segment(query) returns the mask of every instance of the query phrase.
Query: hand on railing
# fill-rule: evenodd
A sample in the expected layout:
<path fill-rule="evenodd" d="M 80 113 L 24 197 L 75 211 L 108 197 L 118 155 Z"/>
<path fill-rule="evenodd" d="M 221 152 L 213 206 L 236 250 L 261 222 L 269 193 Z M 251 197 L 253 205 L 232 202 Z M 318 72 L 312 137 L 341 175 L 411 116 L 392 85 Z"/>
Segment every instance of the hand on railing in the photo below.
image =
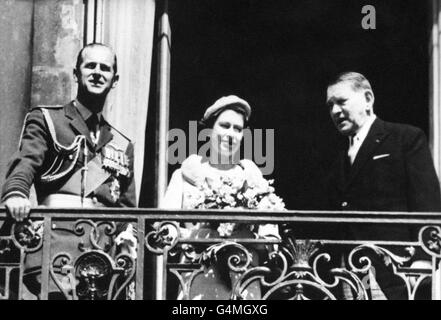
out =
<path fill-rule="evenodd" d="M 19 222 L 23 221 L 26 217 L 27 218 L 30 212 L 31 204 L 29 199 L 23 196 L 19 196 L 15 195 L 7 198 L 4 202 L 5 207 L 6 207 L 9 214 L 13 219 Z"/>

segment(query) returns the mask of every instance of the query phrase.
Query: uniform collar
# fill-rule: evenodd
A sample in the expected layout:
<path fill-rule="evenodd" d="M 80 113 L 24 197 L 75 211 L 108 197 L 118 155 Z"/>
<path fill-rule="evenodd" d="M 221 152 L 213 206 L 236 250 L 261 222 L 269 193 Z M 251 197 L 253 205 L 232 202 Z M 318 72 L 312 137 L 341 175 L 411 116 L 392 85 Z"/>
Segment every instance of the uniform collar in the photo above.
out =
<path fill-rule="evenodd" d="M 80 102 L 76 99 L 74 101 L 74 106 L 76 107 L 80 114 L 83 119 L 87 122 L 88 119 L 92 116 L 93 112 L 92 112 Z M 100 123 L 102 120 L 102 112 L 100 112 L 96 114 Z"/>

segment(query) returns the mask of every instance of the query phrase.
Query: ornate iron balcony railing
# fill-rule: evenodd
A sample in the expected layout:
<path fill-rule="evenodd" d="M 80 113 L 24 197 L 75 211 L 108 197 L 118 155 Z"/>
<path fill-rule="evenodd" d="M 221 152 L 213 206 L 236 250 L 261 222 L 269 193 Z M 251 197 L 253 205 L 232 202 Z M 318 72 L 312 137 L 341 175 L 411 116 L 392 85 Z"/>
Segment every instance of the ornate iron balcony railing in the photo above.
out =
<path fill-rule="evenodd" d="M 177 211 L 153 209 L 123 209 L 117 208 L 91 209 L 33 208 L 29 221 L 14 223 L 7 217 L 4 207 L 0 212 L 0 299 L 28 299 L 36 295 L 41 299 L 193 299 L 215 297 L 222 299 L 327 299 L 424 298 L 441 299 L 441 213 L 429 213 L 301 211 L 264 212 L 260 211 L 188 210 Z M 128 222 L 134 227 L 136 239 L 136 256 L 115 246 L 115 238 L 125 230 Z M 273 237 L 258 238 L 250 227 L 267 223 L 278 225 L 281 239 Z M 222 237 L 215 231 L 220 223 L 235 223 L 237 232 L 228 237 Z M 197 232 L 197 237 L 185 233 L 184 223 L 202 223 L 208 232 Z"/>

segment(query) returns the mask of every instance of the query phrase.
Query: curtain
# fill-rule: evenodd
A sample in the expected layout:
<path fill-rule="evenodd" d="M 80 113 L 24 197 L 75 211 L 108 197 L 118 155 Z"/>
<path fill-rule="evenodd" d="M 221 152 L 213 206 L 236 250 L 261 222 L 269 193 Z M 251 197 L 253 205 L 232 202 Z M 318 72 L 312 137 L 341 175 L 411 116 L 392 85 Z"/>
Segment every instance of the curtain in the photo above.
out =
<path fill-rule="evenodd" d="M 101 42 L 109 45 L 115 50 L 118 60 L 118 71 L 120 78 L 118 85 L 111 93 L 108 99 L 104 114 L 107 120 L 118 130 L 131 139 L 135 146 L 135 158 L 134 169 L 137 193 L 137 201 L 139 201 L 139 192 L 141 183 L 144 159 L 144 146 L 150 84 L 150 78 L 154 32 L 155 0 L 103 0 L 100 16 L 97 27 L 100 31 Z"/>

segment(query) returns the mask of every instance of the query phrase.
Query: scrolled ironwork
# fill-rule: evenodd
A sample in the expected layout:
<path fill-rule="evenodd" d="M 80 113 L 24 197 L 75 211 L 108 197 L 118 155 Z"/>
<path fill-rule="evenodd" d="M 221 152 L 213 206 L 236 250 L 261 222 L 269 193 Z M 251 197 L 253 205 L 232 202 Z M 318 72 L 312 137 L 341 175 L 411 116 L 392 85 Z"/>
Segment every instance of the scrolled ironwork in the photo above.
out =
<path fill-rule="evenodd" d="M 112 282 L 113 268 L 114 263 L 110 256 L 103 252 L 94 250 L 84 253 L 76 259 L 74 266 L 75 276 L 78 279 L 77 292 L 79 299 L 90 300 L 101 300 L 106 298 L 109 291 L 109 286 Z"/>
<path fill-rule="evenodd" d="M 372 260 L 368 256 L 364 255 L 358 258 L 358 264 L 355 259 L 356 254 L 362 254 L 363 251 L 373 253 L 377 256 L 382 258 L 385 265 L 388 266 L 392 266 L 395 268 L 402 265 L 406 262 L 410 261 L 412 257 L 411 256 L 405 257 L 399 256 L 393 253 L 389 250 L 373 244 L 364 244 L 358 246 L 352 250 L 349 254 L 348 259 L 351 270 L 361 273 L 366 273 L 372 266 Z"/>
<path fill-rule="evenodd" d="M 50 275 L 52 279 L 58 288 L 63 294 L 67 300 L 77 300 L 76 287 L 76 280 L 73 272 L 74 268 L 72 264 L 73 260 L 70 254 L 65 252 L 61 252 L 53 257 L 52 262 L 49 268 Z M 57 276 L 58 273 L 61 276 Z"/>
<path fill-rule="evenodd" d="M 83 270 L 81 277 L 75 268 L 80 255 L 96 251 L 107 250 L 106 243 L 112 244 L 112 237 L 116 232 L 116 224 L 110 221 L 137 221 L 143 226 L 157 220 L 158 227 L 144 238 L 150 251 L 164 255 L 163 263 L 157 272 L 164 275 L 167 269 L 173 273 L 187 274 L 179 279 L 182 285 L 196 281 L 192 290 L 187 291 L 187 296 L 195 297 L 204 273 L 214 270 L 215 275 L 220 274 L 210 262 L 223 263 L 226 268 L 230 287 L 224 286 L 226 291 L 232 290 L 234 299 L 247 299 L 251 297 L 243 293 L 256 280 L 261 287 L 261 298 L 266 299 L 339 299 L 342 283 L 353 292 L 352 299 L 367 299 L 366 291 L 374 298 L 374 291 L 365 285 L 377 284 L 387 298 L 388 292 L 381 282 L 389 276 L 402 278 L 406 285 L 409 299 L 422 298 L 431 287 L 430 278 L 439 275 L 439 262 L 441 258 L 441 219 L 438 213 L 362 212 L 249 212 L 245 210 L 238 215 L 214 211 L 175 211 L 155 209 L 135 209 L 107 210 L 56 208 L 33 208 L 31 218 L 41 224 L 44 220 L 49 228 L 43 231 L 46 236 L 44 241 L 33 222 L 17 223 L 12 231 L 12 223 L 3 224 L 9 234 L 0 236 L 0 255 L 5 261 L 0 267 L 3 274 L 12 274 L 11 281 L 16 281 L 17 275 L 26 273 L 26 255 L 34 250 L 38 254 L 42 253 L 42 271 L 49 271 L 49 282 L 43 285 L 51 291 L 40 292 L 43 299 L 51 298 L 52 290 L 63 291 L 56 288 L 56 278 L 69 299 L 124 299 L 128 286 L 133 284 L 134 274 L 143 273 L 141 261 L 114 258 L 112 249 L 106 252 L 112 259 L 107 279 L 98 278 L 101 263 L 99 257 L 95 266 Z M 188 221 L 206 220 L 210 223 L 228 220 L 233 223 L 254 224 L 258 221 L 279 224 L 287 223 L 291 227 L 307 226 L 308 233 L 302 231 L 302 237 L 308 237 L 311 229 L 311 237 L 320 241 L 307 244 L 291 239 L 284 238 L 282 243 L 275 244 L 275 251 L 258 252 L 260 260 L 255 259 L 255 251 L 265 246 L 258 238 L 255 245 L 252 239 L 237 239 L 253 256 L 253 261 L 245 267 L 246 256 L 232 252 L 218 261 L 202 250 L 212 244 L 226 240 L 209 238 L 187 239 L 181 237 L 179 226 Z M 403 225 L 419 229 L 418 239 L 403 241 L 390 232 L 390 239 L 377 238 L 375 232 L 365 243 L 347 234 L 341 236 L 331 226 L 358 224 L 363 218 L 371 225 L 386 228 L 390 226 Z M 54 244 L 58 235 L 72 239 L 65 247 Z M 410 260 L 407 254 L 395 255 L 410 245 L 416 253 Z M 434 279 L 433 298 L 440 297 L 441 288 Z M 325 223 L 330 226 L 330 236 L 319 233 Z M 57 250 L 68 252 L 72 257 L 60 253 L 51 267 L 53 255 Z M 107 283 L 101 294 L 94 293 L 101 282 Z M 416 266 L 421 250 L 427 260 Z M 137 284 L 137 298 L 141 297 L 143 282 Z M 5 210 L 0 208 L 2 221 L 9 219 Z M 162 298 L 165 292 L 157 290 L 155 298 Z M 331 251 L 337 250 L 335 257 L 325 250 L 329 247 Z M 10 283 L 11 291 L 16 291 L 16 283 Z M 142 258 L 145 252 L 138 247 L 138 253 Z M 163 283 L 164 288 L 168 285 L 166 276 Z M 42 250 L 47 243 L 51 250 Z M 78 296 L 78 290 L 84 290 L 82 296 Z M 83 243 L 80 252 L 76 245 Z M 18 283 L 23 287 L 23 281 L 19 278 Z M 5 293 L 0 299 L 9 298 Z M 401 279 L 392 279 L 397 281 L 401 286 Z M 87 278 L 89 287 L 84 286 Z M 376 247 L 367 243 L 377 243 Z M 109 221 L 102 224 L 97 221 Z"/>
<path fill-rule="evenodd" d="M 12 226 L 11 231 L 12 239 L 14 243 L 17 248 L 22 248 L 25 252 L 29 253 L 38 251 L 42 247 L 43 243 L 43 221 L 34 221 L 27 219 L 22 222 L 15 222 Z"/>
<path fill-rule="evenodd" d="M 148 233 L 145 238 L 145 243 L 148 250 L 153 253 L 158 254 L 164 254 L 165 250 L 169 251 L 175 247 L 179 240 L 181 236 L 179 225 L 176 222 L 164 221 L 155 226 L 155 230 Z"/>
<path fill-rule="evenodd" d="M 170 271 L 178 280 L 180 285 L 180 289 L 178 293 L 178 300 L 190 300 L 190 292 L 194 279 L 199 275 L 204 273 L 205 269 L 203 266 L 197 265 L 193 265 L 192 264 L 193 268 L 171 268 Z"/>
<path fill-rule="evenodd" d="M 351 291 L 355 293 L 355 299 L 367 299 L 367 293 L 362 282 L 354 272 L 341 268 L 326 268 L 320 271 L 319 264 L 320 261 L 330 262 L 331 256 L 327 253 L 316 254 L 321 245 L 316 242 L 295 240 L 293 237 L 285 237 L 283 242 L 278 251 L 270 254 L 270 259 L 264 266 L 250 268 L 241 276 L 233 291 L 232 299 L 244 299 L 243 293 L 248 285 L 257 280 L 265 293 L 261 299 L 280 299 L 280 298 L 293 300 L 326 299 L 332 300 L 337 299 L 336 293 L 331 290 L 340 290 L 344 283 L 348 285 Z M 331 279 L 330 281 L 323 280 L 325 276 Z"/>
<path fill-rule="evenodd" d="M 182 254 L 184 259 L 189 262 L 194 263 L 199 263 L 201 260 L 203 252 L 197 252 L 196 247 L 190 244 L 183 243 L 180 247 L 180 250 L 178 250 L 170 252 L 170 255 L 174 256 L 177 255 Z"/>
<path fill-rule="evenodd" d="M 88 247 L 83 243 L 79 243 L 79 249 L 84 252 L 88 250 L 102 250 L 106 252 L 110 249 L 111 245 L 107 244 L 103 247 L 98 244 L 98 240 L 100 233 L 100 228 L 104 227 L 104 234 L 110 238 L 115 234 L 117 230 L 115 222 L 111 221 L 101 221 L 97 223 L 89 219 L 81 219 L 76 221 L 73 228 L 74 232 L 77 236 L 84 236 L 86 231 L 83 225 L 90 226 L 89 236 L 89 240 L 92 247 Z"/>
<path fill-rule="evenodd" d="M 253 259 L 253 254 L 244 246 L 236 242 L 223 240 L 222 242 L 214 244 L 204 249 L 200 248 L 197 252 L 194 246 L 185 243 L 179 246 L 175 254 L 180 254 L 180 263 L 170 269 L 170 272 L 176 276 L 181 286 L 178 295 L 178 299 L 192 299 L 191 291 L 195 279 L 210 274 L 215 274 L 214 277 L 217 280 L 207 280 L 216 282 L 220 285 L 222 285 L 221 294 L 226 294 L 227 288 L 235 284 L 234 275 L 245 272 L 250 266 Z M 231 288 L 228 294 L 231 295 Z M 199 281 L 205 282 L 204 279 Z M 194 297 L 197 298 L 198 294 Z"/>
<path fill-rule="evenodd" d="M 11 246 L 12 248 L 13 240 L 9 237 L 0 237 L 0 255 L 2 255 L 12 251 Z"/>
<path fill-rule="evenodd" d="M 102 251 L 98 250 L 90 250 L 80 255 L 73 261 L 71 255 L 65 252 L 62 252 L 53 257 L 50 269 L 50 274 L 52 279 L 60 291 L 67 300 L 111 300 L 118 299 L 134 278 L 135 272 L 135 260 L 127 254 L 121 254 L 116 257 L 114 261 L 109 255 Z"/>
<path fill-rule="evenodd" d="M 271 299 L 303 300 L 318 299 L 326 299 L 335 300 L 336 296 L 330 291 L 328 287 L 311 269 L 307 269 L 300 267 L 287 266 L 288 259 L 279 259 L 278 263 L 272 264 L 272 266 L 251 268 L 243 275 L 237 283 L 232 295 L 232 299 L 244 299 L 243 293 L 248 286 L 255 281 L 259 281 L 262 291 L 266 293 L 262 296 L 262 300 Z M 282 271 L 272 268 L 277 265 L 280 265 L 281 261 L 284 265 Z M 274 278 L 273 281 L 268 281 L 268 279 Z"/>
<path fill-rule="evenodd" d="M 322 285 L 313 280 L 297 279 L 281 282 L 269 290 L 262 299 L 265 300 L 270 299 L 275 293 L 279 293 L 279 295 L 282 291 L 284 295 L 284 299 L 289 300 L 319 300 L 317 299 L 326 300 L 336 300 L 335 296 L 332 292 Z M 306 293 L 304 289 L 312 289 L 314 292 L 314 297 L 308 297 L 308 295 L 313 295 L 310 293 Z"/>
<path fill-rule="evenodd" d="M 247 248 L 242 245 L 235 242 L 227 241 L 223 241 L 222 243 L 213 245 L 204 250 L 201 257 L 201 264 L 206 265 L 226 265 L 231 271 L 238 272 L 244 272 L 249 266 L 252 260 L 252 255 Z"/>
<path fill-rule="evenodd" d="M 353 295 L 354 292 L 355 294 L 354 300 L 366 300 L 368 297 L 366 289 L 363 280 L 358 277 L 356 273 L 352 270 L 348 270 L 345 268 L 333 268 L 327 271 L 328 277 L 334 281 L 329 282 L 324 279 L 323 272 L 319 272 L 320 269 L 318 265 L 321 260 L 325 260 L 328 264 L 331 260 L 331 256 L 327 253 L 323 253 L 316 256 L 313 262 L 313 273 L 316 280 L 324 286 L 329 289 L 336 288 L 343 283 L 344 283 L 351 289 L 351 293 L 348 295 Z"/>
<path fill-rule="evenodd" d="M 116 267 L 115 269 L 114 276 L 109 286 L 108 300 L 114 300 L 119 298 L 124 290 L 128 288 L 132 285 L 134 285 L 133 280 L 135 276 L 136 271 L 135 267 L 135 260 L 128 254 L 123 253 L 118 255 L 115 259 L 116 263 Z M 122 276 L 122 283 L 118 287 L 114 295 L 113 293 L 114 289 L 116 286 L 116 281 Z M 129 294 L 130 297 L 133 294 Z"/>
<path fill-rule="evenodd" d="M 292 265 L 297 267 L 310 268 L 309 259 L 319 250 L 320 242 L 314 242 L 307 240 L 294 240 L 290 237 L 286 237 L 284 244 L 281 249 L 287 256 L 291 261 Z"/>
<path fill-rule="evenodd" d="M 432 257 L 441 258 L 441 226 L 424 226 L 419 232 L 419 242 L 423 250 Z"/>
<path fill-rule="evenodd" d="M 349 264 L 352 270 L 357 273 L 366 273 L 373 268 L 375 268 L 370 257 L 365 254 L 372 253 L 382 259 L 382 263 L 387 267 L 390 268 L 390 276 L 395 276 L 399 278 L 403 281 L 403 288 L 405 288 L 408 299 L 414 299 L 417 292 L 420 288 L 424 280 L 430 277 L 430 275 L 427 268 L 420 269 L 415 267 L 404 267 L 408 262 L 412 261 L 412 256 L 415 250 L 406 250 L 409 252 L 409 256 L 400 256 L 393 253 L 389 250 L 373 244 L 365 244 L 356 247 L 350 252 L 348 260 L 349 260 Z M 420 238 L 424 236 L 424 232 L 430 232 L 434 230 L 429 227 L 421 229 Z M 361 266 L 357 265 L 355 257 L 356 254 L 364 254 L 364 255 L 358 258 L 358 262 Z M 379 284 L 381 288 L 381 283 L 379 283 Z"/>

